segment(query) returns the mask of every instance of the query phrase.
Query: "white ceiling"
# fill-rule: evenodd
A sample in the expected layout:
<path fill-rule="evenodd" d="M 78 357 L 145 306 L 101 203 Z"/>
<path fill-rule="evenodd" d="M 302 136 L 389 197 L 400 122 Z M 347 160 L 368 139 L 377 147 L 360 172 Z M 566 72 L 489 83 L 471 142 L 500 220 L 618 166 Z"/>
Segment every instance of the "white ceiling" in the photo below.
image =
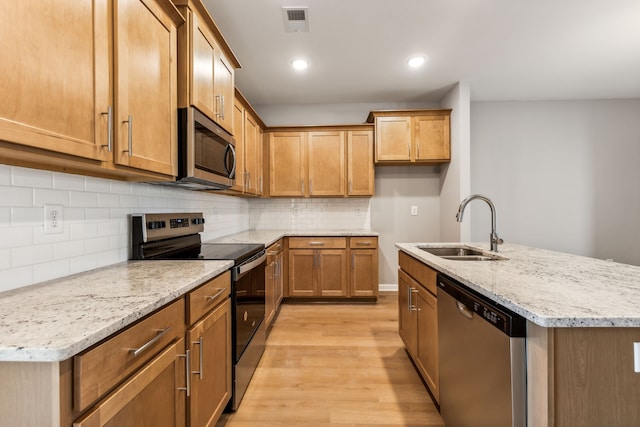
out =
<path fill-rule="evenodd" d="M 640 98 L 640 0 L 203 0 L 242 65 L 236 75 L 236 85 L 253 105 L 321 103 L 376 103 L 437 101 L 458 81 L 470 82 L 472 100 L 508 100 Z M 310 29 L 308 33 L 285 33 L 282 6 L 308 7 Z M 427 55 L 427 63 L 419 70 L 409 70 L 405 61 L 415 53 Z M 305 57 L 311 64 L 305 72 L 296 72 L 289 65 L 294 57 Z"/>

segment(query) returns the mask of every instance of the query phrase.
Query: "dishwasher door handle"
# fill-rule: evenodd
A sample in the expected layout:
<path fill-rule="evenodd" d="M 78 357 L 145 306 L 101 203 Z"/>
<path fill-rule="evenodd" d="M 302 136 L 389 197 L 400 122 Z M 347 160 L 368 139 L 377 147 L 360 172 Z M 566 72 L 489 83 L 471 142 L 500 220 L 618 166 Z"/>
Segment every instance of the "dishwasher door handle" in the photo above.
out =
<path fill-rule="evenodd" d="M 469 319 L 473 319 L 473 312 L 466 307 L 462 302 L 456 300 L 456 304 L 459 311 L 462 315 Z"/>

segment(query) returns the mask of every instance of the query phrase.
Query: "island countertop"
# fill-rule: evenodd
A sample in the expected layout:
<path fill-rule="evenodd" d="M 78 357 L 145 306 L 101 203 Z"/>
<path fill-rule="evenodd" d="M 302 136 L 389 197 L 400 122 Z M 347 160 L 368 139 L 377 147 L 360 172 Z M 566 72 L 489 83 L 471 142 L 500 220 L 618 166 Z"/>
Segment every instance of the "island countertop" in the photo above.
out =
<path fill-rule="evenodd" d="M 433 268 L 457 280 L 472 289 L 521 315 L 531 322 L 544 327 L 640 327 L 640 267 L 512 244 L 501 245 L 497 254 L 508 259 L 496 261 L 463 261 L 442 259 L 419 248 L 424 247 L 455 246 L 461 243 L 396 243 L 397 248 Z M 465 244 L 464 246 L 487 251 L 488 244 Z"/>

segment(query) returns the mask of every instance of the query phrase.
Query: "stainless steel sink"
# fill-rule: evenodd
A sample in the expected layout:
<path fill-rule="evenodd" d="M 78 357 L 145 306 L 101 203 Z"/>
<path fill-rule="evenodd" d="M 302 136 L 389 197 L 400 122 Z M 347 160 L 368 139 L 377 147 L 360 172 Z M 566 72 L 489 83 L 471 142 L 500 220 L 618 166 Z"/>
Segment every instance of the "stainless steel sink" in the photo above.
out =
<path fill-rule="evenodd" d="M 427 252 L 445 259 L 463 261 L 487 261 L 506 260 L 506 258 L 490 253 L 484 252 L 484 251 L 471 248 L 459 246 L 433 247 L 418 246 L 418 248 Z"/>

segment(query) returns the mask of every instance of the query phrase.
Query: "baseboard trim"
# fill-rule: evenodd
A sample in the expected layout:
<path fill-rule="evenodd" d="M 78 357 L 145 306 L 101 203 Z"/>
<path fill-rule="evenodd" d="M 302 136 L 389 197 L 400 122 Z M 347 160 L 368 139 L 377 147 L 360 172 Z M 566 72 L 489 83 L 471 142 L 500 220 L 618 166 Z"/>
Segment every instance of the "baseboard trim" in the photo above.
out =
<path fill-rule="evenodd" d="M 397 292 L 398 290 L 398 285 L 397 283 L 395 284 L 379 284 L 379 291 L 382 292 Z"/>

